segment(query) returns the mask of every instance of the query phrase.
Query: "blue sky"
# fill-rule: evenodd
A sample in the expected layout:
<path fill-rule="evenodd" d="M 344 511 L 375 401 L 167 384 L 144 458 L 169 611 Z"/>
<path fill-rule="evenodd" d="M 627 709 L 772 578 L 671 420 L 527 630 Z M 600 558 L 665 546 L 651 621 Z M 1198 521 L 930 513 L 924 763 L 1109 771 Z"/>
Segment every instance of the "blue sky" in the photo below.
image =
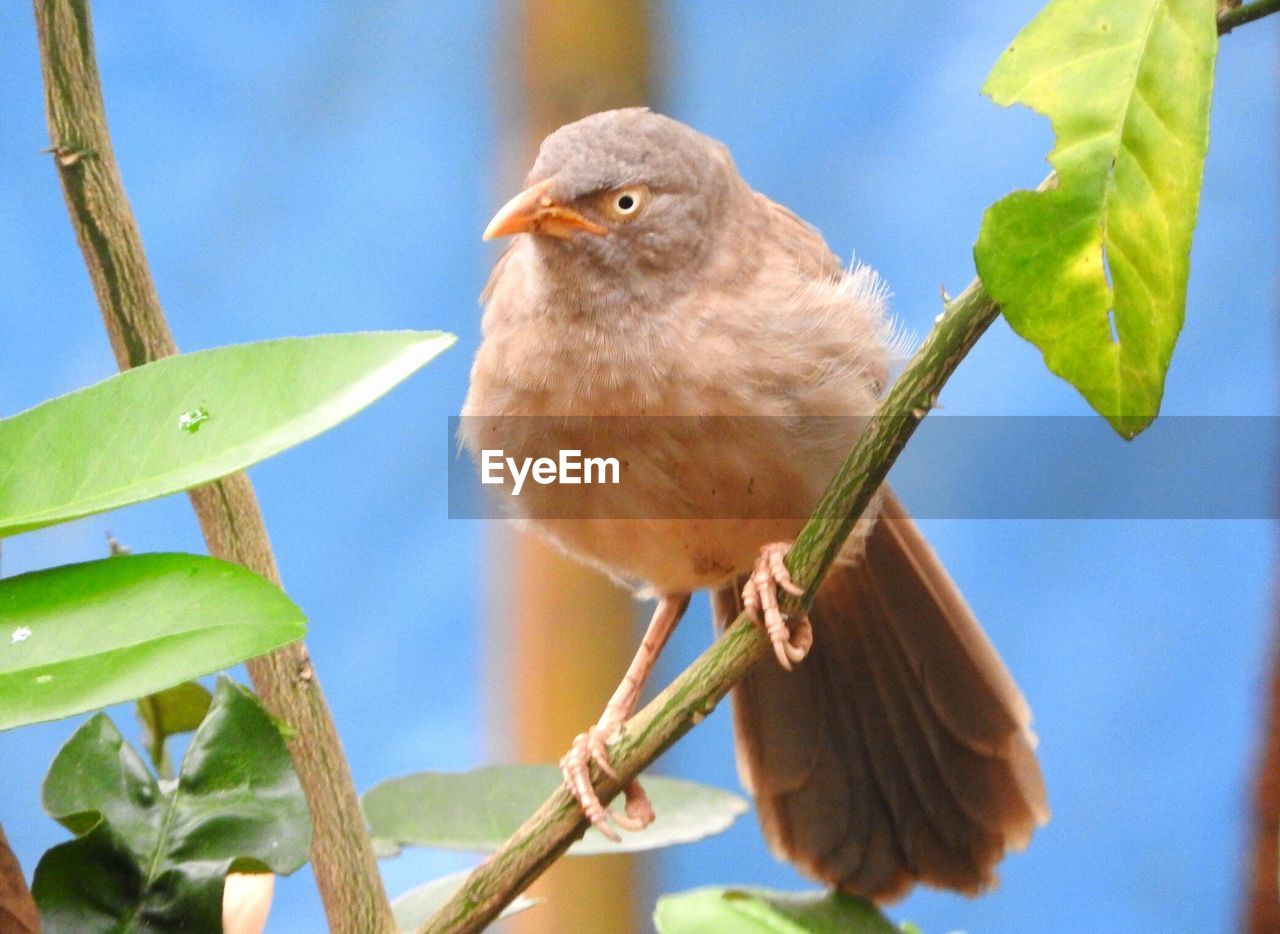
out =
<path fill-rule="evenodd" d="M 484 699 L 485 525 L 446 519 L 447 418 L 459 409 L 478 336 L 477 295 L 497 251 L 478 239 L 490 212 L 509 195 L 495 180 L 505 165 L 503 3 L 385 2 L 272 5 L 229 1 L 195 19 L 186 6 L 149 0 L 122 7 L 97 4 L 97 44 L 116 150 L 165 308 L 184 350 L 293 334 L 413 327 L 454 330 L 460 343 L 416 378 L 346 426 L 252 470 L 289 592 L 312 616 L 310 645 L 360 785 L 421 768 L 462 768 L 502 758 Z M 1004 866 L 1002 888 L 978 901 L 921 892 L 893 912 L 930 930 L 1231 930 L 1241 887 L 1244 811 L 1272 608 L 1275 526 L 1267 521 L 926 521 L 925 527 L 1033 705 L 1054 820 Z M 939 284 L 955 293 L 972 277 L 971 247 L 984 207 L 1011 189 L 1038 183 L 1052 142 L 1046 120 L 1024 110 L 1003 110 L 977 94 L 988 68 L 1040 4 L 806 4 L 775 3 L 668 3 L 658 28 L 664 72 L 655 106 L 728 143 L 748 181 L 820 227 L 837 253 L 874 264 L 893 287 L 893 307 L 907 332 L 923 336 L 938 310 Z M 1185 329 L 1168 377 L 1166 413 L 1276 415 L 1277 117 L 1274 101 L 1277 25 L 1273 19 L 1223 39 Z M 8 413 L 111 374 L 114 368 L 48 157 L 33 26 L 21 4 L 0 11 L 0 412 Z M 998 322 L 959 369 L 942 398 L 944 414 L 1088 414 L 1076 392 L 1045 371 L 1037 352 Z M 102 555 L 106 529 L 138 550 L 203 550 L 186 500 L 175 498 L 6 541 L 5 574 Z M 38 811 L 38 782 L 72 722 L 0 734 L 0 818 L 25 867 L 66 834 Z M 749 817 L 724 836 L 665 855 L 654 864 L 656 891 L 713 883 L 802 884 L 767 854 Z M 663 770 L 735 789 L 727 712 L 718 713 L 664 759 Z M 305 872 L 281 885 L 275 931 L 321 930 L 320 908 Z M 701 599 L 667 651 L 658 679 L 669 678 L 707 644 L 710 628 Z M 418 853 L 384 865 L 392 892 L 466 862 L 462 857 Z"/>

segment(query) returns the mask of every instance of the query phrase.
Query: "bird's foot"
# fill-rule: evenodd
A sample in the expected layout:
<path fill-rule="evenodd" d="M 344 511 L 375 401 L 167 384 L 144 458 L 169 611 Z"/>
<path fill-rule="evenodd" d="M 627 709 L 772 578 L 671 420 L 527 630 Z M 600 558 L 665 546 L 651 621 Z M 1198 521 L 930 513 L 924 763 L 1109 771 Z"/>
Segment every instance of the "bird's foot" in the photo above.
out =
<path fill-rule="evenodd" d="M 638 780 L 631 781 L 624 789 L 625 803 L 623 812 L 604 807 L 592 784 L 590 774 L 590 765 L 593 760 L 608 777 L 619 778 L 608 758 L 607 743 L 616 736 L 621 724 L 602 721 L 575 737 L 571 747 L 559 763 L 567 787 L 580 806 L 584 815 L 599 832 L 616 843 L 622 840 L 609 821 L 626 831 L 639 831 L 653 822 L 655 815 L 651 803 Z"/>
<path fill-rule="evenodd" d="M 801 596 L 805 591 L 793 582 L 784 561 L 785 556 L 791 547 L 791 543 L 778 542 L 764 545 L 742 591 L 745 610 L 755 622 L 763 627 L 772 645 L 779 664 L 788 671 L 806 657 L 812 645 L 813 637 L 812 627 L 807 614 L 793 620 L 790 630 L 778 604 L 777 587 L 794 596 Z"/>

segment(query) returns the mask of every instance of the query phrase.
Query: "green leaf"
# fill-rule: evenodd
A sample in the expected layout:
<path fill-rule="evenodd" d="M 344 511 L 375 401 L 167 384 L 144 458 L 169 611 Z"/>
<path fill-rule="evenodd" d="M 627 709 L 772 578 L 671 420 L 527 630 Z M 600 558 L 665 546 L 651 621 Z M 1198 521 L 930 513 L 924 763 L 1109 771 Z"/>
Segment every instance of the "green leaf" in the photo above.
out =
<path fill-rule="evenodd" d="M 167 737 L 197 729 L 207 713 L 213 697 L 200 683 L 189 681 L 138 699 L 136 710 L 144 732 L 144 742 L 153 765 L 161 778 L 172 777 L 167 747 Z"/>
<path fill-rule="evenodd" d="M 138 697 L 226 667 L 303 637 L 306 618 L 281 590 L 242 567 L 206 557 L 176 554 L 150 554 L 103 559 L 0 579 L 0 729 L 60 718 Z"/>
<path fill-rule="evenodd" d="M 728 934 L 896 934 L 897 930 L 868 900 L 836 893 L 784 893 L 755 889 L 739 889 L 703 888 L 684 893 L 659 897 L 654 915 L 655 924 L 660 934 L 700 934 L 711 931 Z"/>
<path fill-rule="evenodd" d="M 398 928 L 404 931 L 414 931 L 438 912 L 469 876 L 469 871 L 462 871 L 433 880 L 406 892 L 392 901 L 392 908 Z M 520 895 L 508 905 L 498 917 L 503 919 L 539 904 L 542 900 Z"/>
<path fill-rule="evenodd" d="M 437 332 L 384 332 L 276 340 L 174 356 L 121 373 L 95 385 L 48 402 L 0 422 L 0 538 L 194 487 L 234 473 L 318 434 L 358 412 L 455 342 L 454 336 Z"/>
<path fill-rule="evenodd" d="M 512 764 L 486 767 L 459 773 L 428 772 L 412 774 L 381 782 L 363 795 L 362 805 L 376 843 L 384 853 L 397 846 L 420 846 L 473 851 L 494 851 L 563 782 L 558 767 L 547 765 Z M 723 831 L 749 806 L 741 797 L 728 792 L 677 779 L 646 775 L 643 782 L 658 817 L 643 831 L 623 834 L 621 844 L 610 841 L 592 829 L 568 851 L 572 855 L 633 852 L 689 842 Z"/>
<path fill-rule="evenodd" d="M 158 782 L 104 714 L 95 715 L 76 732 L 56 757 L 43 786 L 44 809 L 78 837 L 49 850 L 38 864 L 32 887 L 46 934 L 110 932 L 220 931 L 221 897 L 225 874 L 233 868 L 288 874 L 304 864 L 310 847 L 310 822 L 303 794 L 279 732 L 250 692 L 221 677 L 208 715 L 192 740 L 176 782 Z"/>
<path fill-rule="evenodd" d="M 1166 373 L 1184 317 L 1190 252 L 1209 133 L 1209 111 L 1217 44 L 1214 0 L 1052 0 L 1003 53 L 983 88 L 999 105 L 1022 103 L 1051 118 L 1057 142 L 1049 158 L 1057 173 L 1056 186 L 1011 194 L 988 208 L 975 249 L 977 273 L 1015 331 L 1039 347 L 1050 370 L 1071 382 L 1120 434 L 1129 439 L 1148 425 L 1158 412 Z"/>

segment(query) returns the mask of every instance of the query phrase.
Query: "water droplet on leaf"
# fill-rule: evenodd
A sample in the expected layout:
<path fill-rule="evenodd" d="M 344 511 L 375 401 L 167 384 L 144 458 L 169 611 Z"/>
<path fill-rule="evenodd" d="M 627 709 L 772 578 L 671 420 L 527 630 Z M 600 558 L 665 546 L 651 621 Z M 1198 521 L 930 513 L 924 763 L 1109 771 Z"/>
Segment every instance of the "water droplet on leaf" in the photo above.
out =
<path fill-rule="evenodd" d="M 28 626 L 19 626 L 12 633 L 10 639 L 10 644 L 13 645 L 19 644 L 27 640 L 32 634 L 32 629 Z"/>
<path fill-rule="evenodd" d="M 201 407 L 185 412 L 179 416 L 178 423 L 178 427 L 185 432 L 193 434 L 199 430 L 200 425 L 207 421 L 211 418 L 210 414 L 207 409 Z"/>

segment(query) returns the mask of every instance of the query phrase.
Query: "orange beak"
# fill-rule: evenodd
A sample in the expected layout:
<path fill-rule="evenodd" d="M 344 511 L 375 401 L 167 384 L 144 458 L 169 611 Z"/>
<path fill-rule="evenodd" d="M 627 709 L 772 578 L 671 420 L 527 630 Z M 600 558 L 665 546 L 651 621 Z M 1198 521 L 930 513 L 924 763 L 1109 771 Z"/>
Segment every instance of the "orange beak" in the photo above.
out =
<path fill-rule="evenodd" d="M 483 240 L 489 240 L 524 232 L 544 234 L 567 239 L 574 231 L 581 230 L 596 235 L 603 235 L 609 232 L 607 228 L 586 218 L 576 210 L 556 202 L 547 192 L 553 182 L 550 178 L 524 190 L 509 201 L 497 212 L 484 231 Z"/>

